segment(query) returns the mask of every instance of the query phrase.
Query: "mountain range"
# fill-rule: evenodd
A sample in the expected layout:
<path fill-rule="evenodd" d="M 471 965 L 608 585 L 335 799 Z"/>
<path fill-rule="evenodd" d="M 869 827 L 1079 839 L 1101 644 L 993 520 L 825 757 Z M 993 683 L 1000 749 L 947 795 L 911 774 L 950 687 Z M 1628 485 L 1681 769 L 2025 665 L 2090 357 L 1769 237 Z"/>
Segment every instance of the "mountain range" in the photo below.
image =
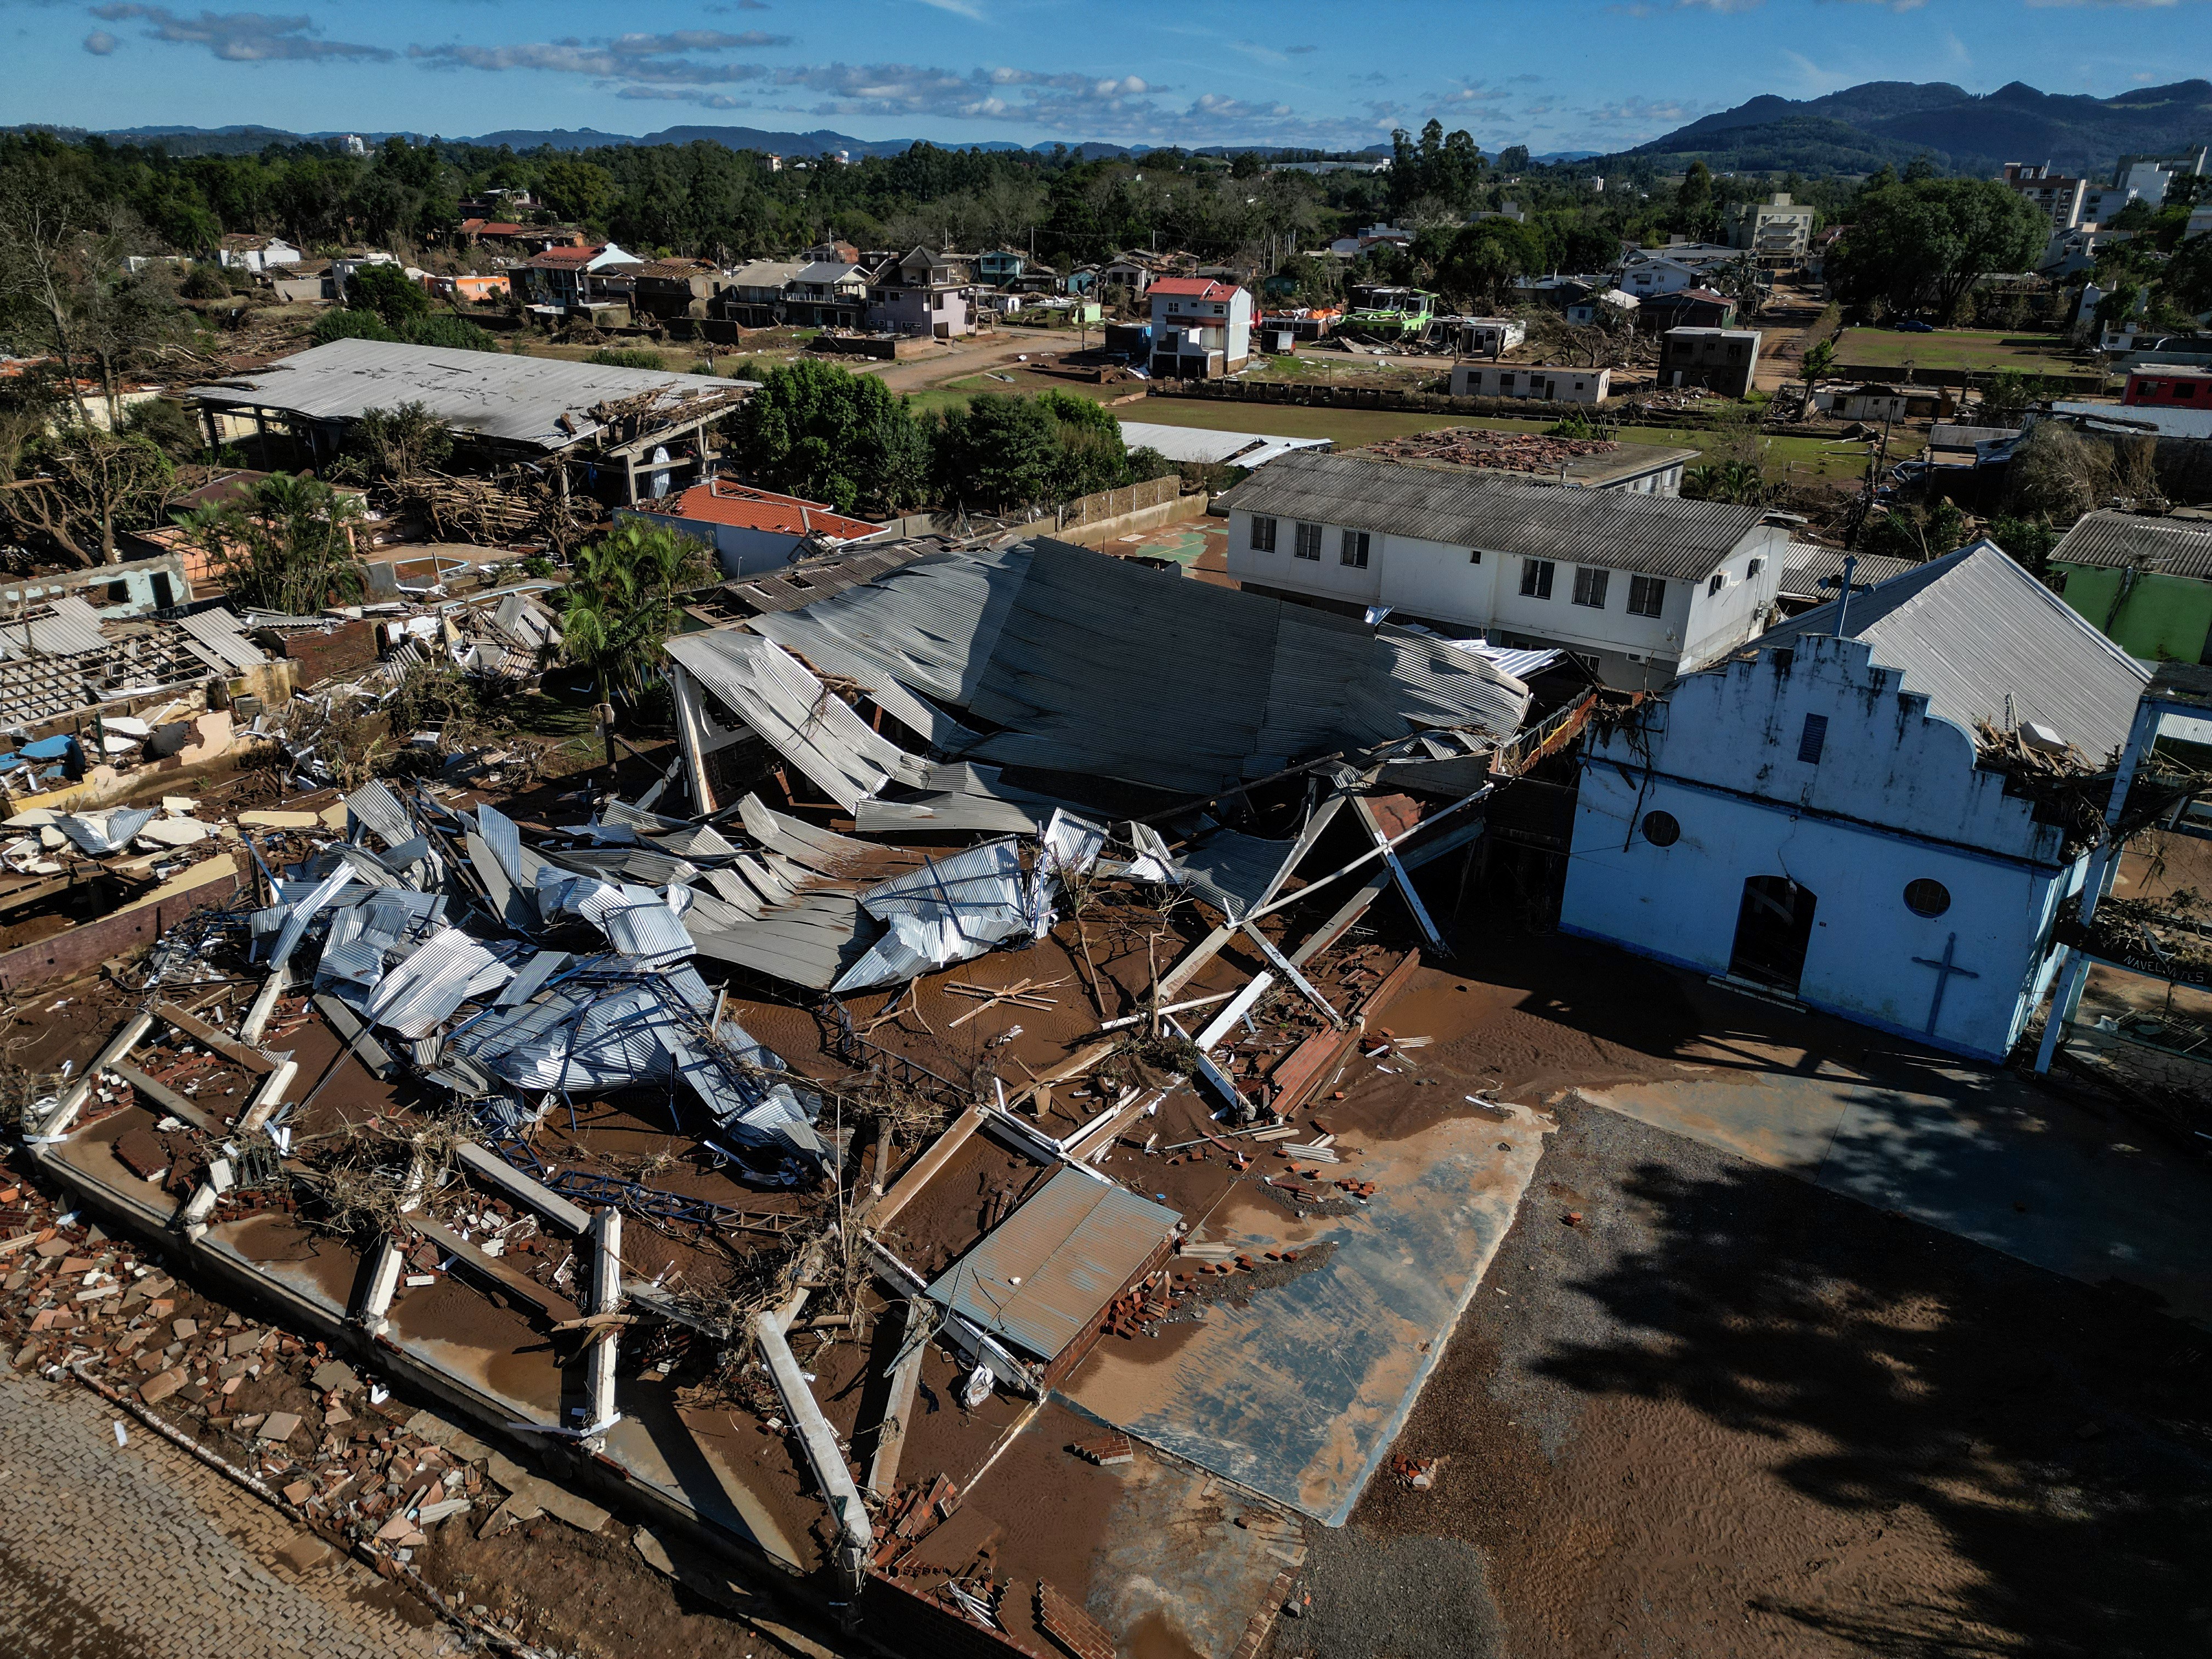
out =
<path fill-rule="evenodd" d="M 2212 81 L 2193 79 L 2106 96 L 2046 94 L 2017 81 L 1987 94 L 1973 94 L 1954 84 L 1875 81 L 1803 101 L 1767 94 L 1692 123 L 1626 154 L 1682 162 L 1701 159 L 1717 171 L 1869 172 L 1885 163 L 1900 167 L 1924 153 L 1945 171 L 1992 175 L 2008 161 L 2051 164 L 2072 174 L 2102 173 L 2124 155 L 2167 154 L 2212 143 Z"/>

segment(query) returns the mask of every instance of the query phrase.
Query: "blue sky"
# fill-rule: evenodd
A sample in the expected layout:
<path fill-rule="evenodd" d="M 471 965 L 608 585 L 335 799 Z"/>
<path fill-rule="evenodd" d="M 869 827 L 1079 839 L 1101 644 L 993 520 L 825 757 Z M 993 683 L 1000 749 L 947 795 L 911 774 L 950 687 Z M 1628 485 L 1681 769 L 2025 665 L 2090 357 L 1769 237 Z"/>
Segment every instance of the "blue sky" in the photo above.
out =
<path fill-rule="evenodd" d="M 580 3 L 575 0 L 294 0 L 292 11 L 223 11 L 100 0 L 0 0 L 0 123 L 44 121 L 88 127 L 255 123 L 296 130 L 418 131 L 461 137 L 507 127 L 589 127 L 633 134 L 692 123 L 838 131 L 865 138 L 1292 143 L 1358 147 L 1433 116 L 1471 131 L 1484 148 L 1620 149 L 1762 92 L 1805 98 L 1870 79 L 1949 81 L 1981 93 L 2016 79 L 2052 92 L 2111 93 L 2212 70 L 2212 11 L 2206 0 L 714 0 L 710 3 Z"/>

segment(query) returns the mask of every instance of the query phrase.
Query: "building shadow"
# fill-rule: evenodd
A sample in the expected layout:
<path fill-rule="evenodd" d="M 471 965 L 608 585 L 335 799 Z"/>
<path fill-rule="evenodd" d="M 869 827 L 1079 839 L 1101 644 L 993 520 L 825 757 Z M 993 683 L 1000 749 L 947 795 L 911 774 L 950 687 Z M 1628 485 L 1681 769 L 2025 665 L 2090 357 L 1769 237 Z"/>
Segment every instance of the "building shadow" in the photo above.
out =
<path fill-rule="evenodd" d="M 2161 1656 L 2212 1652 L 2212 1417 L 2204 1335 L 2108 1291 L 2057 1276 L 1767 1170 L 1738 1167 L 1715 1176 L 1644 1162 L 1621 1182 L 1621 1197 L 1644 1218 L 1640 1247 L 1614 1254 L 1564 1286 L 1599 1304 L 1603 1340 L 1551 1343 L 1529 1369 L 1584 1396 L 1631 1397 L 1685 1407 L 1730 1431 L 1790 1446 L 1770 1468 L 1775 1478 L 1830 1510 L 1870 1522 L 1908 1504 L 1936 1522 L 1967 1571 L 1949 1574 L 1942 1593 L 1874 1605 L 1760 1596 L 1750 1605 L 1814 1634 L 1872 1653 L 1934 1659 L 1970 1655 Z M 1914 1155 L 1948 1157 L 1957 1139 L 1946 1125 L 1905 1123 L 1896 1133 L 1928 1140 Z"/>

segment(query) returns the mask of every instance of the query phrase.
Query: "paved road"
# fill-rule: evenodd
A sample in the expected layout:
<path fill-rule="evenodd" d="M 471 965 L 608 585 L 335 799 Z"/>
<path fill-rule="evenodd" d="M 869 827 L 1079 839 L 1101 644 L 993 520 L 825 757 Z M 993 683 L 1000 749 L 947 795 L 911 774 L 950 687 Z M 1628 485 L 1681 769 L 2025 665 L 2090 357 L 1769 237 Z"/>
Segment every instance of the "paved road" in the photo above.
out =
<path fill-rule="evenodd" d="M 129 1419 L 127 1447 L 116 1447 L 112 1410 L 92 1392 L 0 1371 L 0 1654 L 61 1659 L 428 1659 L 451 1646 L 420 1609 L 358 1565 L 334 1553 L 303 1573 L 284 1562 L 280 1553 L 301 1535 L 284 1517 Z"/>

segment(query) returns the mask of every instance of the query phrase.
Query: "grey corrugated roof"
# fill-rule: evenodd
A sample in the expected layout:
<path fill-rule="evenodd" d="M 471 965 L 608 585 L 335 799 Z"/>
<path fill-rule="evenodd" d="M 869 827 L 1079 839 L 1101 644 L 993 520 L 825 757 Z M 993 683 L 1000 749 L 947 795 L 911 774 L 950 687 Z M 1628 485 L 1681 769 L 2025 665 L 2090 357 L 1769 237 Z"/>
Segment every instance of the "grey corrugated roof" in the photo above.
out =
<path fill-rule="evenodd" d="M 550 452 L 562 450 L 601 430 L 586 412 L 598 404 L 661 389 L 669 410 L 690 398 L 750 388 L 755 382 L 480 351 L 452 349 L 349 338 L 310 349 L 256 372 L 193 389 L 191 398 L 218 407 L 260 407 L 326 421 L 356 420 L 368 410 L 417 402 L 449 426 Z M 574 429 L 563 430 L 556 422 L 567 415 Z"/>
<path fill-rule="evenodd" d="M 817 261 L 808 263 L 799 268 L 791 280 L 802 283 L 831 285 L 854 276 L 863 276 L 866 274 L 860 265 L 832 261 Z"/>
<path fill-rule="evenodd" d="M 1051 1360 L 1077 1339 L 1169 1237 L 1181 1218 L 1179 1213 L 1073 1168 L 1063 1167 L 1018 1210 L 927 1289 L 930 1297 L 1042 1359 Z"/>
<path fill-rule="evenodd" d="M 1990 540 L 1984 539 L 1850 598 L 1844 631 L 1869 644 L 1873 663 L 1902 671 L 1905 690 L 1928 697 L 1930 714 L 1954 720 L 1972 732 L 1978 719 L 2004 726 L 2009 702 L 2012 720 L 2049 726 L 2092 762 L 2100 762 L 2124 742 L 2148 673 Z M 1831 602 L 1807 612 L 1753 641 L 1753 649 L 1785 646 L 1800 635 L 1834 634 L 1838 604 Z"/>
<path fill-rule="evenodd" d="M 1790 544 L 1784 558 L 1780 592 L 1786 597 L 1815 599 L 1833 597 L 1836 589 L 1820 586 L 1825 580 L 1841 578 L 1844 561 L 1849 555 L 1844 550 L 1801 544 Z M 1858 554 L 1852 577 L 1854 586 L 1873 586 L 1916 568 L 1913 562 L 1891 556 Z"/>
<path fill-rule="evenodd" d="M 240 618 L 228 610 L 218 608 L 186 615 L 178 619 L 176 624 L 230 668 L 243 669 L 261 665 L 268 660 L 264 653 L 240 632 Z"/>
<path fill-rule="evenodd" d="M 2149 568 L 2176 576 L 2212 580 L 2212 524 L 2184 520 L 2153 519 L 2117 511 L 2092 511 L 2076 522 L 2050 555 L 2052 560 L 2106 568 L 2118 568 L 2140 563 Z"/>
<path fill-rule="evenodd" d="M 1763 520 L 1758 508 L 1626 491 L 1529 484 L 1469 469 L 1447 471 L 1397 465 L 1355 454 L 1285 454 L 1230 491 L 1224 502 L 1234 510 L 1407 537 L 1507 555 L 1584 563 L 1691 581 L 1709 576 Z"/>
<path fill-rule="evenodd" d="M 2212 409 L 2185 409 L 2170 406 L 2116 404 L 2086 400 L 2056 400 L 2050 405 L 2054 413 L 2077 417 L 2093 430 L 2154 433 L 2160 436 L 2203 439 L 2212 436 Z"/>
<path fill-rule="evenodd" d="M 80 655 L 106 650 L 112 643 L 102 632 L 99 617 L 90 605 L 76 595 L 61 595 L 46 605 L 29 607 L 21 617 L 0 623 L 0 656 L 16 658 L 27 656 Z"/>
<path fill-rule="evenodd" d="M 1527 689 L 1481 659 L 1443 641 L 1249 593 L 1198 584 L 1090 550 L 1043 538 L 987 552 L 939 551 L 775 619 L 775 637 L 795 651 L 852 662 L 1006 729 L 954 750 L 968 759 L 1116 778 L 1178 791 L 1206 792 L 1338 749 L 1364 749 L 1428 726 L 1468 727 L 1496 740 L 1516 731 L 1527 705 Z M 688 665 L 711 635 L 672 641 L 670 649 Z"/>

